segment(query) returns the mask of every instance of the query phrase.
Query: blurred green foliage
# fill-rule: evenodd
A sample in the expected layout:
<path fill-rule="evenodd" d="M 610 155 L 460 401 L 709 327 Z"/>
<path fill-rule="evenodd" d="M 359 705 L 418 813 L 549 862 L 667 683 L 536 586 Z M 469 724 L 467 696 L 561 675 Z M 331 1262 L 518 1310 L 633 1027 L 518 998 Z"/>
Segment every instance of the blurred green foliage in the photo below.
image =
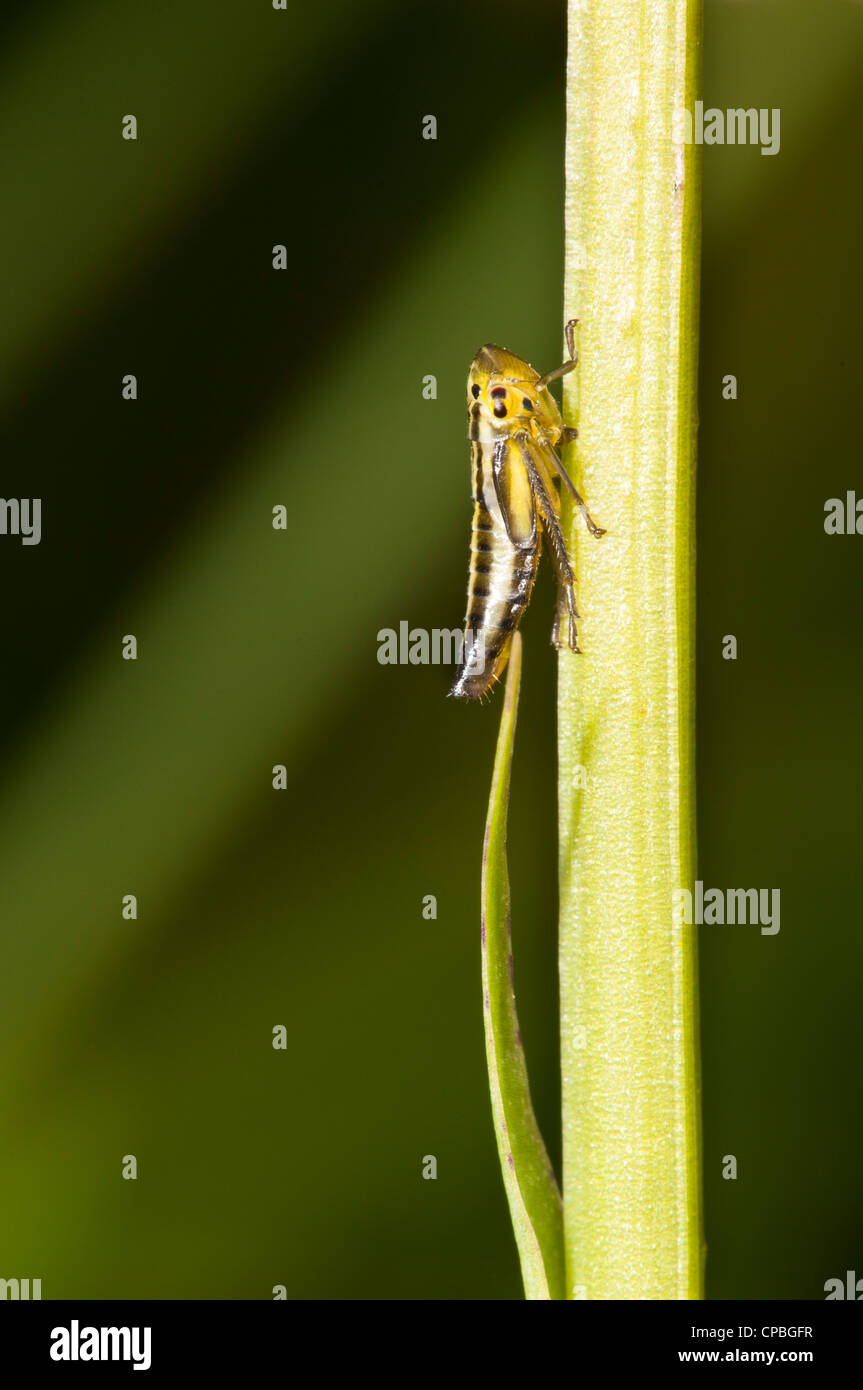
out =
<path fill-rule="evenodd" d="M 2 1276 L 42 1277 L 44 1297 L 269 1298 L 276 1283 L 298 1298 L 519 1298 L 520 1280 L 495 1153 L 483 1056 L 478 940 L 480 847 L 498 715 L 447 702 L 445 669 L 377 665 L 380 627 L 461 625 L 471 507 L 462 382 L 477 345 L 498 340 L 545 368 L 560 359 L 564 6 L 475 3 L 324 5 L 292 15 L 231 0 L 126 7 L 57 0 L 4 11 L 0 107 L 7 305 L 0 324 L 5 495 L 43 498 L 42 545 L 0 538 L 4 658 L 0 820 Z M 857 93 L 863 9 L 831 0 L 706 5 L 705 100 L 710 105 L 782 108 L 782 150 L 705 149 L 702 411 L 699 486 L 699 831 L 701 876 L 707 885 L 780 887 L 783 929 L 702 928 L 708 1291 L 712 1297 L 821 1298 L 825 1279 L 860 1265 L 863 1224 L 856 1158 L 862 1138 L 855 1027 L 861 962 L 856 864 L 861 656 L 858 540 L 823 534 L 823 501 L 863 483 L 857 456 L 863 119 Z M 544 575 L 524 624 L 525 670 L 513 780 L 510 852 L 519 1009 L 539 1119 L 557 1161 L 554 656 L 548 644 L 554 589 Z M 138 635 L 138 663 L 120 661 L 123 634 Z M 125 372 L 139 376 L 138 402 L 120 400 Z M 288 246 L 289 273 L 271 270 L 271 247 Z M 127 111 L 140 121 L 136 145 L 119 138 Z M 124 893 L 139 894 L 139 920 L 121 919 Z M 120 1179 L 123 1154 L 137 1154 L 138 1182 Z M 721 400 L 721 377 L 738 375 L 739 400 Z M 425 113 L 439 118 L 437 143 L 419 138 Z M 721 660 L 723 634 L 738 636 L 738 661 Z M 438 1155 L 438 1181 L 420 1179 L 425 1153 Z M 725 1153 L 738 1156 L 738 1182 L 720 1178 Z M 289 508 L 287 533 L 269 524 L 277 503 Z M 275 763 L 288 766 L 288 791 L 272 790 Z M 438 400 L 422 400 L 424 374 L 437 375 Z M 287 1051 L 271 1048 L 274 1024 L 288 1028 Z M 436 922 L 420 913 L 427 893 L 439 898 Z"/>

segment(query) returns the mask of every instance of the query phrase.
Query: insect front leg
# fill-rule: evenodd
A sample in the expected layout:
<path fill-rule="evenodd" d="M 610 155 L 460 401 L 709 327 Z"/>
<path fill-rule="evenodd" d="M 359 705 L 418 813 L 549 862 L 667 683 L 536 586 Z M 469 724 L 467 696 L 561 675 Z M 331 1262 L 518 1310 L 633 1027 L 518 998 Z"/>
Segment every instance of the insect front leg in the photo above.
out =
<path fill-rule="evenodd" d="M 578 326 L 579 320 L 574 318 L 568 321 L 565 327 L 565 336 L 570 358 L 577 360 L 577 354 L 574 347 L 574 329 Z"/>
<path fill-rule="evenodd" d="M 559 475 L 571 494 L 591 534 L 597 538 L 605 534 L 605 529 L 598 526 L 591 517 L 584 501 L 575 487 L 560 459 L 553 449 L 549 449 L 549 454 Z M 536 385 L 538 389 L 547 386 L 549 382 L 569 373 L 577 366 L 578 356 L 574 346 L 574 330 L 578 323 L 578 319 L 572 319 L 566 324 L 565 333 L 570 359 L 559 368 L 541 378 Z M 577 427 L 563 425 L 558 441 L 562 445 L 573 443 L 578 437 Z"/>
<path fill-rule="evenodd" d="M 536 384 L 535 389 L 540 390 L 546 388 L 550 382 L 558 379 L 574 370 L 578 362 L 578 355 L 574 346 L 574 330 L 579 320 L 573 319 L 568 322 L 565 328 L 565 334 L 569 358 L 562 366 L 540 377 Z"/>

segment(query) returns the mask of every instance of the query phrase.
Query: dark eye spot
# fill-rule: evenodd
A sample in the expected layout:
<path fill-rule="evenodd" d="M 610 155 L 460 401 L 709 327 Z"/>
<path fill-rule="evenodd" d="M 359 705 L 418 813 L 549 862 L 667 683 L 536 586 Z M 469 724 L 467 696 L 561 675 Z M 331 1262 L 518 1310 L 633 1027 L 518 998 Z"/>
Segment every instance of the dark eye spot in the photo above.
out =
<path fill-rule="evenodd" d="M 494 415 L 498 418 L 504 418 L 507 414 L 507 407 L 503 401 L 496 401 L 493 410 Z"/>
<path fill-rule="evenodd" d="M 478 383 L 474 383 L 472 387 L 472 394 L 475 400 L 479 397 L 481 391 L 481 387 Z"/>
<path fill-rule="evenodd" d="M 532 410 L 532 403 L 526 396 L 523 400 L 523 406 L 525 410 Z"/>
<path fill-rule="evenodd" d="M 490 393 L 492 397 L 501 398 L 506 396 L 506 387 L 499 386 L 492 389 Z"/>

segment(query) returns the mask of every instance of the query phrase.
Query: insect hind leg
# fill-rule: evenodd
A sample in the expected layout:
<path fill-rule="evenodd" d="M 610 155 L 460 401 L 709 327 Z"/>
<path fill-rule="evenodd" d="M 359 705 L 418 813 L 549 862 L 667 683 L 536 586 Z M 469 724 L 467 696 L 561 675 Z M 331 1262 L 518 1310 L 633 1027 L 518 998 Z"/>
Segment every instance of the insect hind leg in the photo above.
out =
<path fill-rule="evenodd" d="M 577 655 L 582 651 L 578 644 L 577 629 L 577 621 L 580 615 L 577 610 L 573 583 L 563 582 L 559 584 L 555 616 L 552 629 L 551 642 L 558 650 L 567 645 Z M 567 627 L 567 641 L 561 639 L 561 628 L 565 618 Z"/>

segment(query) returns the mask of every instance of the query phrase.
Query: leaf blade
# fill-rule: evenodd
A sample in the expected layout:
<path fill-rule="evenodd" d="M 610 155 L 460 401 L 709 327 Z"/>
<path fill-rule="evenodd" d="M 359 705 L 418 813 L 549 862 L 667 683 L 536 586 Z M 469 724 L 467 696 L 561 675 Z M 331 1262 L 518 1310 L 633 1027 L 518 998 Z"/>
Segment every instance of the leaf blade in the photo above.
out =
<path fill-rule="evenodd" d="M 517 1015 L 512 971 L 510 897 L 506 845 L 510 779 L 522 661 L 522 640 L 517 632 L 513 635 L 485 829 L 482 875 L 482 970 L 486 1051 L 494 1125 L 505 1188 L 520 1260 L 527 1300 L 562 1299 L 565 1295 L 563 1224 L 560 1192 L 532 1107 L 526 1065 Z"/>

